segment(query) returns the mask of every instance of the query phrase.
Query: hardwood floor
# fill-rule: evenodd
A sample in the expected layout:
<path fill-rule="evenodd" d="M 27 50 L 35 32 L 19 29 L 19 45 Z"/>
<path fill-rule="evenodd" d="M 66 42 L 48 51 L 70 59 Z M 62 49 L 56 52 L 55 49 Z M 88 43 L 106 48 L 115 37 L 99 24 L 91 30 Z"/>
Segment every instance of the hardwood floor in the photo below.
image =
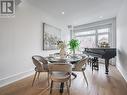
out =
<path fill-rule="evenodd" d="M 77 78 L 72 80 L 72 84 L 70 89 L 71 95 L 127 95 L 127 85 L 125 81 L 119 72 L 114 66 L 110 66 L 109 71 L 109 75 L 106 75 L 105 73 L 105 69 L 103 64 L 100 64 L 99 71 L 95 71 L 94 69 L 93 74 L 91 69 L 88 65 L 86 70 L 86 74 L 88 81 L 89 85 L 87 88 L 85 81 L 83 77 L 82 72 L 74 72 L 78 74 Z M 47 75 L 46 73 L 42 73 L 40 79 L 39 85 L 37 85 L 37 81 L 34 86 L 33 88 L 31 85 L 33 77 L 34 76 L 31 76 L 16 82 L 1 88 L 0 89 L 0 95 L 49 95 L 49 90 L 45 90 L 45 93 L 43 89 L 41 89 L 47 86 Z M 53 84 L 56 86 L 53 89 L 52 95 L 60 95 L 59 90 L 58 91 L 59 86 L 58 84 Z M 67 95 L 66 87 L 65 87 L 63 95 Z"/>

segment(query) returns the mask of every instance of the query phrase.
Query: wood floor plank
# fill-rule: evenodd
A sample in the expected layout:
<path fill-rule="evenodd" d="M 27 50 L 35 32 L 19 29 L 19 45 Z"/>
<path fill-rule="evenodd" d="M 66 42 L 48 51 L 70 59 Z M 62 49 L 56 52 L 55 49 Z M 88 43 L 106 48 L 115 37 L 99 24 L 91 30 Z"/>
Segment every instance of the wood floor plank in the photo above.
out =
<path fill-rule="evenodd" d="M 89 85 L 87 88 L 82 72 L 74 72 L 78 75 L 76 79 L 72 79 L 72 84 L 70 90 L 70 94 L 73 95 L 127 95 L 127 85 L 125 81 L 119 72 L 114 66 L 110 66 L 109 75 L 106 75 L 105 72 L 104 64 L 100 64 L 99 71 L 95 71 L 94 69 L 93 73 L 90 66 L 87 66 L 86 72 L 86 76 L 88 80 Z M 31 86 L 32 82 L 33 76 L 28 77 L 19 81 L 17 81 L 11 84 L 4 87 L 0 88 L 0 95 L 49 95 L 49 89 L 48 89 L 44 91 L 44 88 L 47 87 L 47 77 L 46 73 L 41 73 L 40 82 L 38 86 L 36 81 L 34 87 Z M 52 95 L 60 95 L 59 90 L 59 84 L 55 83 L 53 89 L 53 91 Z M 67 90 L 65 87 L 64 92 L 62 95 L 67 95 Z"/>

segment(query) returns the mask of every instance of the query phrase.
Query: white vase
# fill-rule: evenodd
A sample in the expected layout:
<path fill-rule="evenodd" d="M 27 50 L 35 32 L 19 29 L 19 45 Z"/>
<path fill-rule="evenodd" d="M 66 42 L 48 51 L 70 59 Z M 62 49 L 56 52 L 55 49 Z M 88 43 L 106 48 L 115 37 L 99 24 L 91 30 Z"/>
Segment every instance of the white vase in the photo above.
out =
<path fill-rule="evenodd" d="M 65 58 L 66 56 L 66 52 L 64 48 L 61 48 L 60 51 L 60 58 Z"/>

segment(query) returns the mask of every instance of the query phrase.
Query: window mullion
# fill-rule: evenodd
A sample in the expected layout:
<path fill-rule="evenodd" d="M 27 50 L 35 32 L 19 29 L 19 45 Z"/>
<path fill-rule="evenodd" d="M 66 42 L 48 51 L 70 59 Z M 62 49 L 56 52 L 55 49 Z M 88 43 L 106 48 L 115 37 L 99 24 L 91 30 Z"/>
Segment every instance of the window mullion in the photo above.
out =
<path fill-rule="evenodd" d="M 96 46 L 97 48 L 98 44 L 98 35 L 97 28 L 95 29 L 96 33 L 95 37 L 96 39 L 95 38 Z"/>

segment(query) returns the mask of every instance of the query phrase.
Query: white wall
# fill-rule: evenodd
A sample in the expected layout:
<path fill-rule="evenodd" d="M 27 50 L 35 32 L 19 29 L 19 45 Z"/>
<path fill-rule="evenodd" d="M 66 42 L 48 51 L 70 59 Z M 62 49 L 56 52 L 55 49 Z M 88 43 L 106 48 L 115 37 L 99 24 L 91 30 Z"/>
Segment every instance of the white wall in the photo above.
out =
<path fill-rule="evenodd" d="M 32 55 L 37 54 L 44 56 L 46 56 L 50 53 L 56 52 L 54 51 L 42 51 L 42 22 L 44 22 L 48 23 L 57 27 L 60 27 L 60 23 L 55 19 L 54 19 L 49 15 L 46 14 L 40 10 L 37 9 L 33 6 L 26 1 L 28 0 L 22 0 L 22 3 L 16 7 L 16 14 L 14 18 L 0 18 L 0 86 L 2 86 L 27 76 L 28 75 L 33 74 L 34 66 L 31 59 Z M 65 38 L 65 35 L 64 36 Z"/>
<path fill-rule="evenodd" d="M 117 46 L 118 50 L 117 59 L 117 66 L 119 70 L 122 74 L 126 81 L 127 81 L 127 0 L 125 0 L 125 1 L 122 6 L 117 17 Z"/>

